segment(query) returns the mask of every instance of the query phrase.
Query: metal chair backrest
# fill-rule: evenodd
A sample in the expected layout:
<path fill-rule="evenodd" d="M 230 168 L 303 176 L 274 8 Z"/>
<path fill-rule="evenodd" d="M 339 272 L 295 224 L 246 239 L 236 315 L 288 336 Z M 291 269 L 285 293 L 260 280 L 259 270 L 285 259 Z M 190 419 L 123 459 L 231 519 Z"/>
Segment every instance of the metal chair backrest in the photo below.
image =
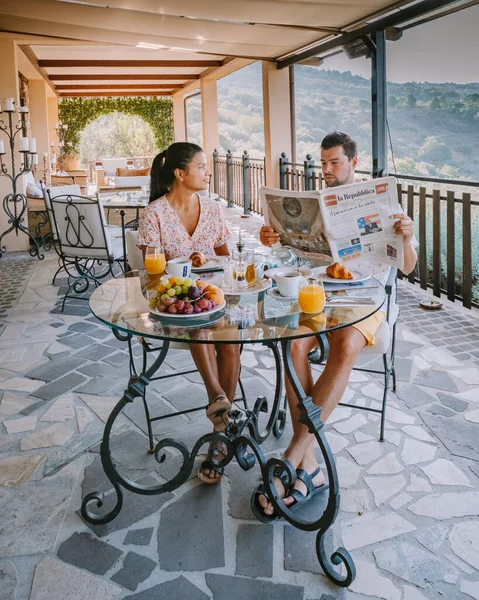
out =
<path fill-rule="evenodd" d="M 50 199 L 58 196 L 71 194 L 74 195 L 81 195 L 80 185 L 75 184 L 59 186 L 61 185 L 44 186 L 42 183 L 43 194 L 45 205 L 50 226 L 54 241 L 58 241 L 57 228 L 55 227 L 51 204 L 51 200 Z"/>
<path fill-rule="evenodd" d="M 94 198 L 89 198 L 78 195 L 69 194 L 50 197 L 50 201 L 54 218 L 61 254 L 66 257 L 90 258 L 98 260 L 109 260 L 112 255 L 112 249 L 111 240 L 107 230 L 102 204 L 98 197 Z"/>

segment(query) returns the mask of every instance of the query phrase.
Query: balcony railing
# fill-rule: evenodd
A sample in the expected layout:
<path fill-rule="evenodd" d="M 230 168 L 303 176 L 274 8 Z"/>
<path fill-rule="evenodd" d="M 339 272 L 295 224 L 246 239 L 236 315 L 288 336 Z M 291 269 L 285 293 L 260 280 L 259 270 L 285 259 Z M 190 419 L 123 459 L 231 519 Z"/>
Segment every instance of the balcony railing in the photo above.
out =
<path fill-rule="evenodd" d="M 466 308 L 479 308 L 479 182 L 433 178 L 391 173 L 398 181 L 398 196 L 405 211 L 414 221 L 418 243 L 418 263 L 414 272 L 407 277 L 408 281 L 414 284 L 418 283 L 423 289 L 431 288 L 435 297 L 445 293 L 450 301 L 460 300 Z M 246 212 L 262 213 L 259 198 L 259 187 L 264 184 L 264 162 L 255 158 L 255 168 L 248 167 L 246 150 L 243 157 L 233 157 L 230 152 L 225 156 L 215 155 L 215 191 L 231 205 L 243 207 Z M 322 189 L 325 185 L 320 165 L 316 165 L 309 154 L 303 163 L 291 163 L 284 152 L 279 163 L 281 189 L 303 191 Z M 358 170 L 357 174 L 366 179 L 371 177 L 370 172 Z M 249 203 L 244 190 L 248 193 L 249 186 Z M 254 178 L 255 186 L 251 183 Z"/>
<path fill-rule="evenodd" d="M 229 206 L 237 206 L 243 209 L 245 215 L 251 212 L 263 215 L 259 194 L 261 186 L 266 185 L 265 176 L 264 159 L 252 159 L 245 150 L 241 157 L 235 156 L 229 151 L 224 155 L 220 155 L 215 151 L 213 155 L 213 171 L 214 191 L 227 201 Z"/>

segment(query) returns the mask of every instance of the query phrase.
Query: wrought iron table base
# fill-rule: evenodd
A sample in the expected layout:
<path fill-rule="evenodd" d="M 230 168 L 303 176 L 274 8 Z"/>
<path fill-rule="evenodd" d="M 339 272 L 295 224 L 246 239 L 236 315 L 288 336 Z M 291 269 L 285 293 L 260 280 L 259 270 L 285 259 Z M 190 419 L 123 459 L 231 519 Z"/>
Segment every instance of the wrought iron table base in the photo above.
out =
<path fill-rule="evenodd" d="M 341 587 L 348 587 L 355 578 L 355 567 L 352 558 L 345 548 L 340 547 L 330 555 L 325 548 L 325 534 L 333 524 L 338 514 L 340 497 L 336 466 L 331 450 L 325 437 L 320 417 L 321 411 L 303 391 L 294 369 L 291 357 L 291 340 L 281 341 L 283 360 L 287 375 L 299 400 L 300 420 L 316 438 L 325 462 L 329 484 L 329 494 L 326 508 L 320 517 L 312 522 L 301 519 L 282 503 L 274 484 L 275 471 L 279 467 L 285 469 L 288 474 L 287 488 L 294 483 L 296 475 L 289 462 L 276 458 L 266 459 L 259 445 L 272 433 L 279 438 L 285 427 L 286 411 L 280 409 L 281 395 L 281 364 L 276 343 L 267 343 L 274 353 L 277 371 L 277 383 L 274 404 L 265 431 L 259 432 L 259 413 L 268 411 L 266 398 L 258 398 L 253 409 L 233 410 L 229 415 L 231 420 L 224 433 L 208 433 L 199 438 L 190 453 L 184 443 L 171 438 L 165 438 L 157 443 L 153 451 L 156 461 L 161 464 L 166 458 L 163 449 L 174 448 L 182 455 L 181 468 L 175 476 L 167 482 L 152 486 L 140 485 L 125 477 L 117 471 L 110 450 L 110 438 L 113 424 L 124 408 L 137 398 L 143 398 L 146 412 L 147 406 L 145 399 L 146 388 L 165 359 L 169 348 L 169 342 L 165 341 L 154 362 L 143 374 L 131 377 L 124 395 L 114 408 L 106 423 L 100 452 L 103 470 L 115 489 L 117 498 L 115 506 L 106 514 L 93 513 L 88 507 L 89 502 L 96 502 L 96 507 L 101 509 L 105 496 L 103 492 L 93 492 L 84 497 L 81 507 L 81 515 L 87 522 L 100 525 L 112 521 L 121 511 L 123 503 L 122 487 L 132 492 L 144 495 L 154 495 L 173 491 L 187 481 L 194 467 L 195 459 L 202 446 L 214 440 L 225 442 L 228 454 L 218 461 L 218 466 L 224 467 L 235 457 L 242 470 L 249 470 L 258 463 L 266 491 L 276 511 L 293 526 L 305 531 L 317 531 L 316 548 L 318 559 L 327 577 Z M 116 335 L 131 344 L 131 336 Z M 337 566 L 345 566 L 346 574 L 338 573 Z M 150 423 L 149 430 L 151 444 L 152 434 Z"/>

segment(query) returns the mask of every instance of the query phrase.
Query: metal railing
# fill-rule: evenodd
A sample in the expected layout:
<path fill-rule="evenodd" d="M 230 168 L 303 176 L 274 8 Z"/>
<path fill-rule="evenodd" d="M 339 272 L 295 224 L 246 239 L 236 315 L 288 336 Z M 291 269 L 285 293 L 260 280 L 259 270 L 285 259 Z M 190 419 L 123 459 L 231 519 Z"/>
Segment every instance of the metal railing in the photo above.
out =
<path fill-rule="evenodd" d="M 434 295 L 439 297 L 445 293 L 450 301 L 460 300 L 466 308 L 479 307 L 479 182 L 424 177 L 389 173 L 398 179 L 398 198 L 406 213 L 414 220 L 418 242 L 418 263 L 414 272 L 406 278 L 412 283 L 419 283 L 422 289 L 432 288 Z M 309 154 L 303 163 L 290 163 L 284 152 L 280 159 L 280 189 L 300 191 L 317 190 L 325 187 L 320 165 L 316 165 Z M 355 171 L 366 179 L 372 177 L 368 171 Z"/>
<path fill-rule="evenodd" d="M 244 214 L 254 213 L 263 215 L 259 194 L 260 186 L 266 185 L 264 159 L 258 159 L 250 158 L 248 152 L 244 151 L 243 156 L 233 156 L 229 149 L 225 155 L 219 155 L 216 150 L 213 154 L 213 178 L 214 192 L 227 201 L 229 207 L 236 206 L 243 208 Z"/>
<path fill-rule="evenodd" d="M 146 156 L 144 157 L 127 157 L 127 166 L 135 169 L 139 169 L 150 168 L 153 160 L 156 157 L 152 156 Z M 93 184 L 97 182 L 96 173 L 97 168 L 102 166 L 102 160 L 94 160 L 88 162 L 88 172 L 89 182 Z"/>

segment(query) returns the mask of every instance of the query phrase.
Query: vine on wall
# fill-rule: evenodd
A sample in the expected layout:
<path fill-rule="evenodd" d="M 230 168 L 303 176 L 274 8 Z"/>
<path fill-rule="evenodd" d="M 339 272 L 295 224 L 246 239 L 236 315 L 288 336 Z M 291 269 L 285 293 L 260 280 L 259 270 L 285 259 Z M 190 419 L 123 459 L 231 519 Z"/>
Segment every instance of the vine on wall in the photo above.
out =
<path fill-rule="evenodd" d="M 100 116 L 116 112 L 138 116 L 151 126 L 158 149 L 166 148 L 174 141 L 172 107 L 172 102 L 169 98 L 117 97 L 107 97 L 105 98 L 78 98 L 60 99 L 59 104 L 59 120 L 68 125 L 65 137 L 65 148 L 68 148 L 67 142 L 72 142 L 70 150 L 71 155 L 79 155 L 80 134 L 86 126 Z"/>

